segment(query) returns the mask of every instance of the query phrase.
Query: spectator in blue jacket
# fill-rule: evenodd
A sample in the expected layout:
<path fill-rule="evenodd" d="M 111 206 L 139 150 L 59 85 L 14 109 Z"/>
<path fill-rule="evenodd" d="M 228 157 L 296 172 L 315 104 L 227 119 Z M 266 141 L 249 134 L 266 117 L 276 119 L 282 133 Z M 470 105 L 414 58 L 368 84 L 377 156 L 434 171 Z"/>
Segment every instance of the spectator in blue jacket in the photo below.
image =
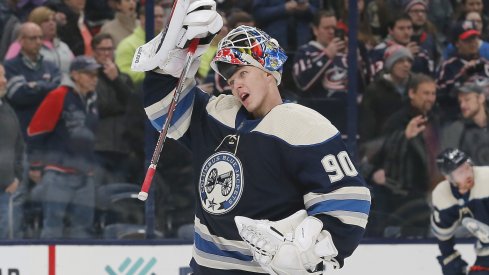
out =
<path fill-rule="evenodd" d="M 44 174 L 40 183 L 44 190 L 43 205 L 43 227 L 40 238 L 87 238 L 91 236 L 90 231 L 94 217 L 95 195 L 95 186 L 93 177 L 95 158 L 94 148 L 95 144 L 95 132 L 98 120 L 95 91 L 98 79 L 98 70 L 101 66 L 92 57 L 78 56 L 72 62 L 70 66 L 71 77 L 74 83 L 74 87 L 63 85 L 49 93 L 36 112 L 28 128 L 28 134 L 43 152 Z M 65 227 L 64 221 L 69 219 L 69 227 Z"/>
<path fill-rule="evenodd" d="M 26 130 L 31 119 L 39 105 L 48 93 L 59 85 L 62 77 L 61 72 L 54 63 L 44 60 L 40 52 L 42 45 L 43 34 L 41 29 L 36 23 L 28 22 L 22 25 L 20 29 L 19 42 L 21 46 L 21 52 L 14 58 L 5 62 L 6 77 L 8 81 L 6 98 L 16 113 L 20 123 L 20 127 L 24 138 L 27 142 L 27 156 L 31 166 L 29 177 L 37 183 L 40 179 L 40 172 L 38 169 L 39 164 L 35 146 L 31 145 L 26 138 L 27 137 Z"/>

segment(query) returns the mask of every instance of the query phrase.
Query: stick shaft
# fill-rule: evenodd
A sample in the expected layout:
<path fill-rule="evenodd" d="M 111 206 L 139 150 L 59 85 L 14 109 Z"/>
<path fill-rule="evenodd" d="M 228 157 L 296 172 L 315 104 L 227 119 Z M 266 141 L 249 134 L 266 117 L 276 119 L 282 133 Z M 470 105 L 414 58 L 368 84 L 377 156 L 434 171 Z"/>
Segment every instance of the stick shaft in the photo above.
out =
<path fill-rule="evenodd" d="M 167 115 L 166 119 L 161 131 L 151 159 L 150 165 L 148 169 L 138 197 L 141 200 L 146 200 L 148 192 L 152 182 L 156 169 L 167 135 L 173 116 L 177 104 L 181 93 L 184 87 L 185 80 L 192 63 L 194 54 L 199 43 L 199 38 L 194 38 L 191 42 L 189 47 L 185 64 L 179 79 L 175 90 L 173 96 Z"/>

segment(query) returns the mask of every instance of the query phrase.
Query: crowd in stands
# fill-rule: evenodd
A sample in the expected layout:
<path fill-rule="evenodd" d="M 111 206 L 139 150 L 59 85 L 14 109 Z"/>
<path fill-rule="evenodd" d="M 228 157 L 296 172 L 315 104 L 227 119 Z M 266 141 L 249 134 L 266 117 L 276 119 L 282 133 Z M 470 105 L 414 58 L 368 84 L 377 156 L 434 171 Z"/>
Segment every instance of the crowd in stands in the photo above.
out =
<path fill-rule="evenodd" d="M 489 165 L 489 124 L 486 98 L 489 94 L 489 0 L 358 0 L 358 49 L 349 49 L 349 0 L 216 0 L 225 24 L 203 56 L 197 76 L 200 89 L 212 94 L 230 93 L 227 82 L 209 68 L 219 40 L 238 25 L 258 26 L 277 40 L 288 54 L 280 88 L 284 99 L 306 105 L 325 115 L 345 134 L 346 128 L 347 97 L 349 89 L 348 51 L 357 51 L 358 162 L 372 192 L 373 200 L 367 233 L 368 237 L 429 237 L 430 193 L 443 178 L 435 163 L 436 156 L 446 148 L 459 148 L 469 155 L 475 165 Z M 146 74 L 130 70 L 134 53 L 146 40 L 145 0 L 8 0 L 0 3 L 0 166 L 0 239 L 31 238 L 135 238 L 134 229 L 144 228 L 144 204 L 134 199 L 145 172 L 145 128 L 148 124 L 142 106 L 141 85 Z M 193 204 L 194 186 L 189 152 L 171 139 L 165 145 L 155 182 L 157 236 L 192 238 Z M 172 6 L 171 0 L 154 0 L 154 34 L 163 30 Z"/>

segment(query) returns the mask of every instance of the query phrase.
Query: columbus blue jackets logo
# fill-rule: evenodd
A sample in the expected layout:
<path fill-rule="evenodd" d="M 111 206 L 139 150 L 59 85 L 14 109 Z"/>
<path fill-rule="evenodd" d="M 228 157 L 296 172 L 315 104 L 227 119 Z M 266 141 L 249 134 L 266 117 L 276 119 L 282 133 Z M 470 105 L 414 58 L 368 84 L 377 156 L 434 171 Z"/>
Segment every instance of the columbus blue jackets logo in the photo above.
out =
<path fill-rule="evenodd" d="M 199 191 L 202 207 L 207 212 L 218 215 L 227 213 L 236 206 L 243 192 L 243 184 L 242 165 L 238 158 L 233 154 L 226 152 L 218 152 L 207 159 L 202 168 L 199 181 Z"/>

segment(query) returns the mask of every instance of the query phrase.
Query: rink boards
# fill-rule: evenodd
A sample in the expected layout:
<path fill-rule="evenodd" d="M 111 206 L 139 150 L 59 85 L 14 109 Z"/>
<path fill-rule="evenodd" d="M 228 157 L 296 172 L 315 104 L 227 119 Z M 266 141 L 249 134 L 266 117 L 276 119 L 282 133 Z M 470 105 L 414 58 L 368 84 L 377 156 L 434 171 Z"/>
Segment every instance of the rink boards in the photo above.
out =
<path fill-rule="evenodd" d="M 84 275 L 88 274 L 107 275 L 180 275 L 187 274 L 189 261 L 191 257 L 191 244 L 149 244 L 141 242 L 121 245 L 113 244 L 102 245 L 92 244 L 59 244 L 55 245 L 41 244 L 16 244 L 0 245 L 0 275 Z M 362 244 L 346 262 L 345 267 L 339 271 L 328 272 L 328 274 L 365 274 L 432 275 L 441 274 L 441 270 L 435 258 L 439 253 L 437 245 L 433 243 L 426 244 Z M 472 244 L 460 244 L 455 247 L 460 251 L 467 262 L 473 263 L 475 257 Z"/>

